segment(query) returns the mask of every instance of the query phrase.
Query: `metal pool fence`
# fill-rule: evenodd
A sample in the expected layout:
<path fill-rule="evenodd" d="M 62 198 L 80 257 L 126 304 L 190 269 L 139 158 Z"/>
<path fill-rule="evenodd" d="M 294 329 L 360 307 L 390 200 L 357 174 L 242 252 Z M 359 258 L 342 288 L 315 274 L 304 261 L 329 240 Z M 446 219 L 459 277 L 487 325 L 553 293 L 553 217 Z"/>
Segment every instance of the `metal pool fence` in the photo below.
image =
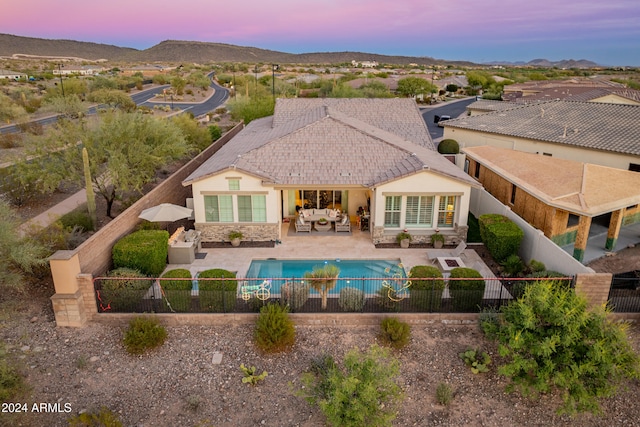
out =
<path fill-rule="evenodd" d="M 394 312 L 403 313 L 476 313 L 488 309 L 497 309 L 522 295 L 526 286 L 530 286 L 543 279 L 503 278 L 498 279 L 406 278 L 340 278 L 347 286 L 336 289 L 332 279 L 284 278 L 259 279 L 199 278 L 113 278 L 99 277 L 93 280 L 99 313 L 243 313 L 258 312 L 262 306 L 272 302 L 288 305 L 291 313 L 330 313 L 353 312 L 373 313 Z M 573 277 L 554 279 L 572 285 Z"/>

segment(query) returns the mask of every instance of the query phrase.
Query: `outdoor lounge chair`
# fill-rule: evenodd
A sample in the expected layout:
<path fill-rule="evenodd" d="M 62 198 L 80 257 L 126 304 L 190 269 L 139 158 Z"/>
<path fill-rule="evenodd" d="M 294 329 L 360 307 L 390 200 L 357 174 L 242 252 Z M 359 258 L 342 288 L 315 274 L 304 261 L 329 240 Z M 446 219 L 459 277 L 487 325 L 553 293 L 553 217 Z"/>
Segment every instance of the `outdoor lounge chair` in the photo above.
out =
<path fill-rule="evenodd" d="M 440 257 L 455 258 L 464 258 L 464 251 L 467 247 L 465 242 L 461 241 L 456 247 L 445 255 L 440 255 Z M 437 256 L 433 257 L 434 258 L 429 257 L 429 261 L 434 264 L 437 262 Z"/>
<path fill-rule="evenodd" d="M 351 230 L 351 225 L 349 216 L 347 214 L 343 214 L 343 216 L 341 220 L 335 222 L 335 232 L 350 232 Z"/>
<path fill-rule="evenodd" d="M 311 232 L 312 224 L 311 222 L 306 222 L 300 217 L 299 216 L 296 220 L 295 225 L 296 232 Z"/>

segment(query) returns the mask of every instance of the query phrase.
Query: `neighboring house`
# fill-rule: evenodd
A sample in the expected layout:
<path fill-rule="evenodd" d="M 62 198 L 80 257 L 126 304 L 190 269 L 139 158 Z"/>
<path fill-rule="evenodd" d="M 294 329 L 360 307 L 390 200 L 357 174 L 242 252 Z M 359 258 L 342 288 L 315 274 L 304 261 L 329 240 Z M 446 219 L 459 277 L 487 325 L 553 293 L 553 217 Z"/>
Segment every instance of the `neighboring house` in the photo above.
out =
<path fill-rule="evenodd" d="M 488 145 L 584 162 L 628 170 L 640 171 L 640 144 L 637 143 L 640 138 L 640 106 L 590 102 L 551 101 L 525 105 L 512 104 L 514 108 L 509 108 L 480 115 L 470 116 L 448 121 L 444 125 L 444 138 L 456 139 L 461 148 Z M 494 105 L 503 105 L 499 101 Z"/>
<path fill-rule="evenodd" d="M 596 223 L 607 228 L 606 250 L 614 250 L 622 226 L 640 222 L 640 174 L 623 170 L 489 146 L 463 148 L 466 157 L 465 170 L 479 181 L 487 191 L 560 246 L 574 243 L 574 257 L 581 261 L 583 257 L 590 230 Z"/>
<path fill-rule="evenodd" d="M 623 89 L 624 85 L 619 83 L 613 82 L 604 78 L 573 78 L 565 80 L 547 80 L 535 81 L 505 85 L 503 89 L 503 98 L 511 101 L 517 98 L 525 98 L 546 92 L 555 90 L 564 91 L 570 93 L 577 93 L 588 90 L 599 88 Z"/>
<path fill-rule="evenodd" d="M 596 102 L 635 105 L 640 105 L 640 91 L 613 87 L 585 87 L 559 86 L 556 87 L 542 89 L 537 93 L 522 97 L 522 93 L 515 93 L 505 94 L 502 98 L 506 101 L 512 101 L 520 103 L 527 103 L 543 101 L 562 100 L 588 102 Z"/>
<path fill-rule="evenodd" d="M 397 91 L 399 77 L 389 77 L 385 78 L 373 77 L 361 78 L 350 80 L 345 83 L 355 89 L 358 89 L 365 85 L 375 82 L 381 83 L 387 87 L 390 92 L 394 92 Z"/>
<path fill-rule="evenodd" d="M 348 213 L 354 222 L 360 207 L 370 213 L 370 235 L 374 243 L 391 242 L 400 231 L 407 228 L 417 242 L 426 241 L 437 228 L 451 243 L 466 239 L 470 192 L 472 187 L 481 187 L 476 181 L 436 152 L 425 123 L 414 101 L 409 99 L 277 99 L 274 116 L 254 120 L 192 174 L 183 181 L 184 186 L 192 185 L 196 229 L 202 231 L 203 241 L 226 241 L 230 230 L 241 230 L 246 240 L 263 241 L 281 238 L 283 220 L 296 217 L 299 208 L 336 208 Z"/>
<path fill-rule="evenodd" d="M 0 79 L 4 79 L 17 80 L 24 78 L 25 80 L 27 77 L 27 75 L 23 73 L 16 72 L 9 70 L 0 69 Z"/>
<path fill-rule="evenodd" d="M 86 66 L 75 67 L 69 65 L 65 65 L 64 68 L 54 68 L 52 71 L 54 75 L 96 75 L 106 70 L 104 67 Z"/>

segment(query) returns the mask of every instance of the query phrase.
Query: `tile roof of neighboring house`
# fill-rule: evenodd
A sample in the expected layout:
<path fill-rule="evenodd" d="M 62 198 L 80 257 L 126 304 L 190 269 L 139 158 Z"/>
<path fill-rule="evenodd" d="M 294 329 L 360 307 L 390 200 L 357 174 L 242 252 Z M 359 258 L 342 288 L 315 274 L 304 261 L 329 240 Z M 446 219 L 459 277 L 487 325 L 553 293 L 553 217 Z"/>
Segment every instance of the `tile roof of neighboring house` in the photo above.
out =
<path fill-rule="evenodd" d="M 353 185 L 372 186 L 425 170 L 430 170 L 477 187 L 477 182 L 435 151 L 424 122 L 413 100 L 404 99 L 278 99 L 275 115 L 253 121 L 185 180 L 182 184 L 187 185 L 229 169 L 238 169 L 278 185 Z"/>
<path fill-rule="evenodd" d="M 491 170 L 549 205 L 575 213 L 593 217 L 640 203 L 640 173 L 569 160 L 489 146 L 463 148 L 466 154 Z"/>
<path fill-rule="evenodd" d="M 377 77 L 371 78 L 360 78 L 348 81 L 346 84 L 353 88 L 357 89 L 364 85 L 374 82 L 378 82 L 383 84 L 391 91 L 396 91 L 398 87 L 398 78 L 396 77 L 381 78 Z"/>
<path fill-rule="evenodd" d="M 504 100 L 509 101 L 514 101 L 520 103 L 529 103 L 533 102 L 557 100 L 579 101 L 586 102 L 596 100 L 603 97 L 611 95 L 615 95 L 621 98 L 631 100 L 630 104 L 640 102 L 640 91 L 629 89 L 624 89 L 612 87 L 584 87 L 582 86 L 576 87 L 556 86 L 558 87 L 546 88 L 534 94 L 526 96 L 521 96 L 521 93 L 513 93 L 505 94 Z"/>
<path fill-rule="evenodd" d="M 507 110 L 515 108 L 519 106 L 519 105 L 512 102 L 508 102 L 496 100 L 488 100 L 480 99 L 468 105 L 467 108 L 469 110 L 482 111 L 487 112 Z"/>
<path fill-rule="evenodd" d="M 449 127 L 510 136 L 555 143 L 590 149 L 635 155 L 640 155 L 640 106 L 607 103 L 562 101 L 551 101 L 525 105 L 513 104 L 513 108 L 480 115 L 464 117 L 447 121 L 444 126 Z"/>

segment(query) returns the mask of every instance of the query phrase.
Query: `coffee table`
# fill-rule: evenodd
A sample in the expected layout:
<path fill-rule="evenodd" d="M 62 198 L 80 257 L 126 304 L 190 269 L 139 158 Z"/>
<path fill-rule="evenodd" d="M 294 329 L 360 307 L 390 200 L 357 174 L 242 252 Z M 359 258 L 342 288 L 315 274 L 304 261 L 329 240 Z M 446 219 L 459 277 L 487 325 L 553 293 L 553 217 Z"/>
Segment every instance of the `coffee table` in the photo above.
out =
<path fill-rule="evenodd" d="M 316 221 L 314 224 L 314 228 L 318 231 L 330 231 L 332 226 L 331 227 L 331 222 L 327 222 L 326 224 L 320 224 Z"/>

